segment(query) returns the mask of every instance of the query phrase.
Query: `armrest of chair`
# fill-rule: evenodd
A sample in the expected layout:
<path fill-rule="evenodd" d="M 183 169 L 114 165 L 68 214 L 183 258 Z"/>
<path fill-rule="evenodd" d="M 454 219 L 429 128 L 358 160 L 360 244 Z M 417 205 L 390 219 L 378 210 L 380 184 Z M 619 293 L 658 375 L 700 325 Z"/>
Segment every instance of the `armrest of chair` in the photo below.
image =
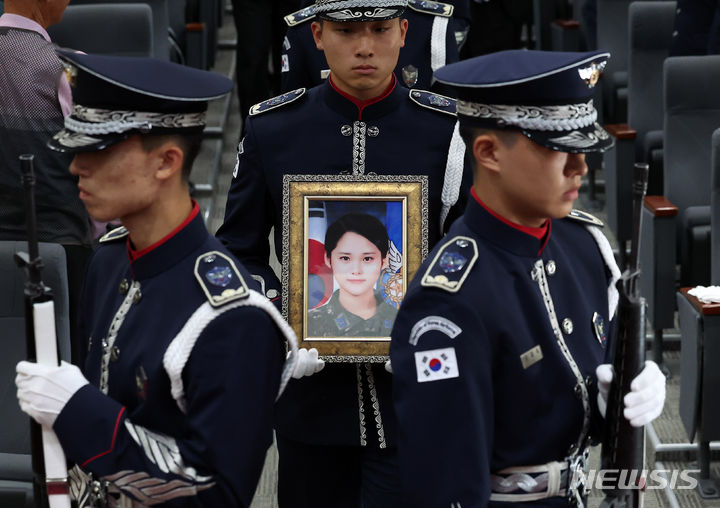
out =
<path fill-rule="evenodd" d="M 676 234 L 677 207 L 663 196 L 647 196 L 644 201 L 640 253 L 641 274 L 640 276 L 642 293 L 648 302 L 648 318 L 654 330 L 674 327 L 676 270 L 676 247 L 677 243 Z"/>
<path fill-rule="evenodd" d="M 201 69 L 208 69 L 207 51 L 208 43 L 208 34 L 204 23 L 196 22 L 194 23 L 186 23 L 186 65 Z"/>
<path fill-rule="evenodd" d="M 644 203 L 644 207 L 653 214 L 654 217 L 675 217 L 678 213 L 678 207 L 668 200 L 663 196 L 646 196 Z"/>
<path fill-rule="evenodd" d="M 616 236 L 622 248 L 632 235 L 631 224 L 629 219 L 632 215 L 632 185 L 633 165 L 635 161 L 635 141 L 637 133 L 633 128 L 626 124 L 611 124 L 604 127 L 615 139 L 614 147 L 604 153 L 606 207 L 609 226 Z"/>

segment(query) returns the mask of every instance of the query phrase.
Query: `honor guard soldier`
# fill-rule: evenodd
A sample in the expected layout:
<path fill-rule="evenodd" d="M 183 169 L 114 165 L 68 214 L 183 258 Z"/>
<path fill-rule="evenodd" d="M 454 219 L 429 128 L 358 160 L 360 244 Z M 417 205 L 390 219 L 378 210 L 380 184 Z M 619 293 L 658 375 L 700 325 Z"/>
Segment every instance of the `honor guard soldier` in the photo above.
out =
<path fill-rule="evenodd" d="M 82 298 L 80 329 L 89 347 L 84 369 L 65 363 L 56 368 L 20 361 L 16 380 L 21 408 L 41 424 L 55 431 L 68 459 L 73 461 L 70 490 L 80 506 L 141 506 L 165 503 L 169 506 L 249 507 L 272 439 L 273 404 L 291 373 L 295 356 L 286 362 L 286 341 L 296 349 L 294 335 L 272 304 L 255 290 L 256 285 L 247 270 L 206 230 L 198 205 L 189 197 L 188 176 L 200 144 L 208 101 L 230 92 L 233 82 L 223 76 L 153 59 L 113 57 L 61 52 L 70 76 L 74 105 L 63 129 L 48 142 L 52 149 L 75 154 L 69 170 L 78 178 L 79 195 L 93 218 L 103 221 L 119 218 L 124 226 L 104 235 L 90 262 Z"/>
<path fill-rule="evenodd" d="M 262 284 L 268 298 L 279 299 L 282 286 L 269 264 L 269 234 L 273 227 L 276 257 L 282 260 L 283 200 L 283 175 L 304 174 L 327 175 L 426 175 L 428 179 L 428 242 L 431 247 L 440 239 L 442 227 L 456 217 L 458 196 L 466 197 L 470 182 L 470 171 L 464 171 L 464 145 L 456 130 L 455 101 L 430 92 L 404 88 L 393 73 L 408 24 L 401 16 L 408 0 L 320 0 L 313 6 L 317 17 L 313 36 L 326 55 L 331 71 L 328 81 L 308 90 L 302 88 L 253 106 L 248 116 L 227 201 L 224 222 L 216 234 Z M 390 373 L 379 363 L 332 363 L 319 372 L 325 363 L 317 359 L 317 351 L 300 349 L 302 361 L 277 408 L 276 433 L 279 455 L 279 504 L 284 507 L 358 506 L 361 495 L 365 506 L 397 506 L 399 483 L 396 466 L 395 421 L 392 409 Z"/>
<path fill-rule="evenodd" d="M 402 16 L 406 20 L 407 34 L 396 65 L 395 74 L 407 88 L 431 89 L 433 71 L 445 65 L 459 60 L 459 52 L 455 28 L 456 22 L 453 16 L 454 6 L 448 3 L 416 0 L 407 0 L 396 4 L 407 4 L 407 8 Z M 321 84 L 330 73 L 330 68 L 323 52 L 319 50 L 313 37 L 314 28 L 323 17 L 337 21 L 361 21 L 363 17 L 351 18 L 340 10 L 332 18 L 328 15 L 317 17 L 317 5 L 313 4 L 285 17 L 288 29 L 283 45 L 281 68 L 281 90 L 285 92 L 304 87 L 308 88 Z M 369 4 L 366 0 L 345 1 L 348 6 Z M 436 91 L 443 92 L 446 88 L 440 87 Z"/>
<path fill-rule="evenodd" d="M 583 503 L 582 473 L 590 442 L 601 437 L 604 403 L 612 376 L 609 338 L 619 297 L 615 284 L 620 274 L 599 220 L 572 208 L 587 170 L 584 153 L 605 150 L 612 140 L 596 122 L 597 114 L 590 96 L 609 53 L 570 53 L 511 50 L 469 59 L 438 70 L 437 79 L 458 89 L 458 112 L 463 138 L 475 162 L 475 179 L 464 215 L 454 223 L 448 234 L 431 252 L 412 282 L 394 324 L 391 343 L 394 403 L 398 421 L 398 444 L 405 505 L 413 508 L 436 507 L 558 506 Z M 661 414 L 666 383 L 656 364 L 648 362 L 625 399 L 625 416 L 634 425 L 641 426 Z"/>

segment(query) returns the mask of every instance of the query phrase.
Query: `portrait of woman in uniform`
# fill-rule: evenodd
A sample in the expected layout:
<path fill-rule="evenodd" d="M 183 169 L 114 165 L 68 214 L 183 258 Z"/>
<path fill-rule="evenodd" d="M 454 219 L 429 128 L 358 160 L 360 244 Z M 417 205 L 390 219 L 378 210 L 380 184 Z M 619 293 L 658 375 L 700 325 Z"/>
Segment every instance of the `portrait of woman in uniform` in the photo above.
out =
<path fill-rule="evenodd" d="M 284 210 L 283 253 L 283 308 L 303 347 L 315 347 L 324 358 L 333 357 L 333 361 L 351 361 L 359 356 L 379 359 L 387 355 L 391 330 L 408 282 L 427 251 L 427 207 L 423 205 L 425 177 L 403 177 L 375 175 L 371 178 L 352 175 L 288 175 L 286 181 L 286 205 Z"/>
<path fill-rule="evenodd" d="M 368 213 L 345 213 L 330 225 L 325 233 L 323 263 L 326 269 L 330 270 L 332 285 L 326 283 L 328 278 L 318 280 L 309 274 L 309 280 L 322 284 L 322 300 L 308 311 L 307 337 L 384 337 L 389 335 L 403 292 L 402 267 L 402 256 L 394 241 L 390 241 L 387 227 L 379 218 Z M 380 203 L 393 210 L 398 209 L 397 203 Z"/>

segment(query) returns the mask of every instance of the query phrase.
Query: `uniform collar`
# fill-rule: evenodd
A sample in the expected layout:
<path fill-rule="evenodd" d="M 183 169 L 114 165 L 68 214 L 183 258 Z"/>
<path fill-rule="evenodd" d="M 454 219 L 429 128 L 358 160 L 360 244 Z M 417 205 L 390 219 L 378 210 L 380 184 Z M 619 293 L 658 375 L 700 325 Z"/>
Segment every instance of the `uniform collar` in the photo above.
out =
<path fill-rule="evenodd" d="M 332 109 L 350 121 L 371 121 L 382 117 L 395 110 L 399 105 L 402 100 L 407 94 L 408 90 L 398 84 L 393 73 L 392 82 L 382 95 L 378 97 L 365 101 L 361 101 L 344 93 L 335 87 L 331 81 L 331 77 L 322 85 L 324 88 L 324 98 L 327 105 Z"/>
<path fill-rule="evenodd" d="M 483 206 L 478 200 L 473 197 L 468 201 L 464 216 L 464 220 L 468 227 L 479 236 L 502 249 L 517 255 L 536 258 L 541 255 L 551 236 L 552 220 L 548 221 L 548 231 L 544 238 L 539 239 L 511 224 L 507 220 L 497 217 Z"/>
<path fill-rule="evenodd" d="M 132 251 L 128 241 L 128 252 L 130 259 L 131 268 L 134 278 L 140 280 L 152 277 L 171 268 L 184 259 L 192 252 L 198 249 L 206 240 L 208 235 L 198 206 L 195 202 L 193 210 L 185 221 L 166 237 L 140 252 Z"/>

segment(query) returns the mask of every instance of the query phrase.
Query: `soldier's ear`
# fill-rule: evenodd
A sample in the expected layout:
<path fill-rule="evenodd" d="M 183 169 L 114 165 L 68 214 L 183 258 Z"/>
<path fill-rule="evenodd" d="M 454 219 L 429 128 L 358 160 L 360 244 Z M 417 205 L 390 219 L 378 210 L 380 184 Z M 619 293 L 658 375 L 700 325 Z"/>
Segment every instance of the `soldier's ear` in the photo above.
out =
<path fill-rule="evenodd" d="M 481 134 L 474 138 L 472 145 L 472 152 L 477 165 L 482 166 L 491 171 L 499 171 L 498 149 L 500 149 L 501 140 L 494 134 L 488 133 L 486 134 Z"/>
<path fill-rule="evenodd" d="M 327 253 L 325 253 L 324 256 L 325 263 L 328 268 L 332 270 L 332 266 L 330 258 L 327 255 Z"/>
<path fill-rule="evenodd" d="M 311 29 L 314 41 L 318 50 L 324 50 L 322 43 L 322 39 L 323 25 L 321 22 L 315 21 L 311 23 Z"/>
<path fill-rule="evenodd" d="M 403 18 L 404 19 L 400 19 L 401 41 L 400 47 L 404 47 L 405 45 L 405 40 L 408 28 L 408 20 Z"/>
<path fill-rule="evenodd" d="M 176 174 L 181 174 L 185 155 L 182 149 L 175 143 L 169 141 L 158 147 L 157 151 L 158 161 L 159 161 L 156 173 L 156 178 L 163 180 L 167 180 Z"/>

